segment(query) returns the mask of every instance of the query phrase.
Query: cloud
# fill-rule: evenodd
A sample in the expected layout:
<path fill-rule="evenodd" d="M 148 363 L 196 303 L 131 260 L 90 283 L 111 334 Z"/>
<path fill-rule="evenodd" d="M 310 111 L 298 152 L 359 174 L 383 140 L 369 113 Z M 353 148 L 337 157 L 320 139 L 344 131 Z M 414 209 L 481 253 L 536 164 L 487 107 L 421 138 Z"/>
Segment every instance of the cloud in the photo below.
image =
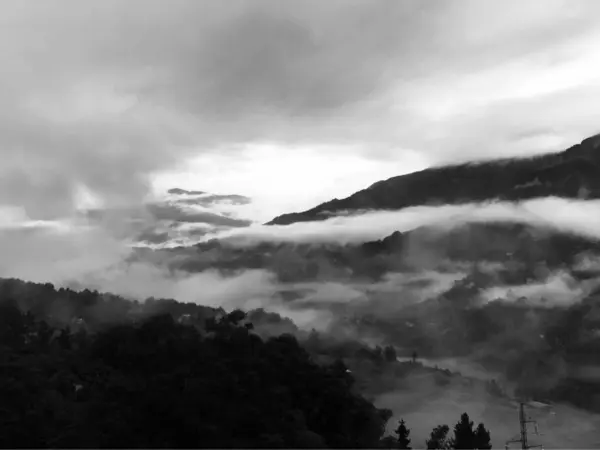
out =
<path fill-rule="evenodd" d="M 210 201 L 203 205 L 189 205 L 184 201 L 188 198 L 180 199 L 176 197 L 173 201 L 169 198 L 145 203 L 138 206 L 115 208 L 94 208 L 85 210 L 80 216 L 92 221 L 96 226 L 100 226 L 112 233 L 119 238 L 133 239 L 150 244 L 163 245 L 169 244 L 178 245 L 194 237 L 235 227 L 244 227 L 252 224 L 250 220 L 233 217 L 227 210 L 232 204 L 220 205 Z"/>
<path fill-rule="evenodd" d="M 350 311 L 357 313 L 373 313 L 382 317 L 391 311 L 396 311 L 408 305 L 436 297 L 449 289 L 455 281 L 462 279 L 466 276 L 466 272 L 457 270 L 453 272 L 445 273 L 430 270 L 417 273 L 388 272 L 380 282 L 356 282 L 351 278 L 341 281 L 332 281 L 325 279 L 299 283 L 284 283 L 281 288 L 297 293 L 298 298 L 288 301 L 296 308 L 313 308 L 323 311 L 332 311 L 341 315 L 346 314 Z M 402 293 L 401 299 L 397 296 Z"/>
<path fill-rule="evenodd" d="M 191 191 L 179 188 L 172 188 L 167 191 L 168 194 L 177 195 L 201 195 L 206 193 L 204 192 L 195 190 Z"/>
<path fill-rule="evenodd" d="M 236 205 L 245 205 L 251 203 L 251 199 L 247 197 L 239 195 L 234 194 L 224 195 L 214 195 L 199 196 L 195 198 L 186 199 L 180 200 L 180 204 L 196 205 L 207 206 L 212 205 L 216 203 L 222 203 Z"/>
<path fill-rule="evenodd" d="M 549 197 L 516 203 L 504 202 L 474 203 L 459 205 L 429 206 L 412 207 L 397 211 L 377 211 L 331 218 L 323 221 L 298 223 L 282 226 L 253 225 L 244 229 L 224 231 L 220 233 L 207 236 L 204 240 L 216 238 L 229 242 L 233 245 L 251 245 L 258 242 L 328 242 L 342 244 L 357 243 L 381 239 L 397 231 L 404 232 L 423 226 L 430 226 L 449 229 L 461 223 L 479 223 L 505 221 L 548 227 L 570 233 L 595 239 L 600 239 L 600 200 L 572 200 L 554 197 Z"/>
<path fill-rule="evenodd" d="M 210 271 L 192 274 L 169 270 L 161 255 L 154 254 L 140 260 L 131 260 L 132 249 L 127 242 L 116 238 L 103 228 L 79 222 L 64 228 L 48 227 L 17 229 L 0 233 L 0 245 L 3 250 L 0 256 L 0 277 L 9 278 L 13 277 L 36 282 L 51 282 L 58 286 L 71 286 L 109 292 L 129 298 L 143 300 L 149 297 L 164 298 L 174 298 L 183 302 L 191 302 L 233 309 L 255 303 L 267 303 L 277 290 L 277 284 L 274 275 L 262 270 L 243 270 L 229 277 Z"/>
<path fill-rule="evenodd" d="M 515 286 L 496 286 L 486 289 L 480 294 L 483 299 L 487 301 L 499 300 L 513 302 L 521 299 L 530 305 L 535 304 L 539 306 L 551 307 L 556 306 L 569 306 L 589 296 L 592 291 L 600 285 L 600 279 L 587 280 L 583 282 L 576 281 L 567 271 L 557 271 L 549 276 L 547 280 L 537 280 L 527 284 Z"/>
<path fill-rule="evenodd" d="M 145 242 L 151 244 L 164 244 L 170 241 L 171 237 L 168 231 L 159 231 L 155 229 L 147 229 L 142 232 L 138 237 L 141 242 Z"/>
<path fill-rule="evenodd" d="M 97 274 L 89 273 L 78 282 L 87 287 L 117 294 L 129 298 L 142 300 L 150 297 L 161 298 L 173 298 L 181 302 L 188 302 L 224 308 L 229 310 L 239 307 L 246 309 L 266 303 L 276 290 L 272 274 L 261 270 L 247 270 L 233 276 L 226 277 L 215 272 L 209 271 L 191 275 L 187 273 L 171 272 L 161 267 L 142 262 L 129 264 L 118 264 Z"/>
<path fill-rule="evenodd" d="M 439 2 L 414 0 L 401 2 L 333 1 L 278 2 L 267 0 L 216 2 L 139 0 L 102 2 L 53 0 L 40 4 L 29 0 L 1 4 L 0 10 L 0 43 L 5 69 L 0 76 L 0 154 L 4 162 L 0 171 L 0 204 L 22 205 L 30 219 L 52 219 L 73 214 L 76 193 L 85 187 L 108 207 L 139 204 L 148 193 L 149 182 L 156 173 L 183 167 L 192 156 L 227 152 L 232 161 L 251 143 L 273 144 L 290 155 L 300 146 L 324 145 L 332 167 L 336 156 L 350 151 L 366 159 L 403 160 L 416 150 L 428 162 L 500 153 L 513 155 L 522 150 L 537 151 L 582 138 L 595 127 L 590 108 L 600 96 L 595 55 L 598 38 L 594 20 L 600 7 L 593 1 L 510 1 L 484 8 L 476 0 Z M 539 129 L 543 138 L 524 141 L 519 136 Z"/>
<path fill-rule="evenodd" d="M 183 223 L 201 223 L 219 226 L 234 227 L 245 227 L 253 223 L 248 220 L 235 219 L 210 212 L 190 209 L 186 210 L 184 208 L 174 204 L 164 203 L 159 204 L 155 203 L 147 206 L 150 213 L 158 220 L 171 221 Z"/>

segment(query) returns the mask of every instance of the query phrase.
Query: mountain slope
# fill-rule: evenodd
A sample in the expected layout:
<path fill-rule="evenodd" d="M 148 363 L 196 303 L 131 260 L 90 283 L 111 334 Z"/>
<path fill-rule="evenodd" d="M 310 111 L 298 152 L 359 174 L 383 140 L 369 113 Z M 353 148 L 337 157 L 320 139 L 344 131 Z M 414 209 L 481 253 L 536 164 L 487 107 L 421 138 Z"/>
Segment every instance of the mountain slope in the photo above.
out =
<path fill-rule="evenodd" d="M 268 225 L 285 225 L 293 223 L 326 219 L 329 215 L 346 211 L 370 209 L 381 209 L 396 210 L 412 206 L 438 204 L 455 204 L 496 199 L 512 201 L 523 200 L 539 197 L 556 196 L 571 198 L 600 198 L 600 134 L 589 138 L 561 153 L 548 154 L 532 158 L 494 161 L 433 168 L 380 181 L 367 188 L 344 199 L 335 199 L 303 212 L 286 214 L 274 218 Z"/>

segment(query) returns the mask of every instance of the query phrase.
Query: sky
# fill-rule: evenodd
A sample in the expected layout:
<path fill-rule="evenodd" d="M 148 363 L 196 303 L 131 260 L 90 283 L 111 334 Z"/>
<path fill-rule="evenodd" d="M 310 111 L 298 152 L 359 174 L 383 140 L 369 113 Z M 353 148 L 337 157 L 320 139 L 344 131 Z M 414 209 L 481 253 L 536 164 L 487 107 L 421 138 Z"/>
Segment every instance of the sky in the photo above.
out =
<path fill-rule="evenodd" d="M 46 0 L 7 0 L 0 3 L 0 53 L 4 62 L 0 77 L 0 210 L 10 219 L 46 221 L 73 216 L 78 208 L 90 204 L 117 207 L 139 204 L 151 194 L 175 187 L 249 196 L 254 201 L 247 211 L 251 219 L 263 221 L 281 213 L 304 209 L 335 197 L 344 197 L 379 180 L 441 163 L 560 150 L 600 131 L 595 108 L 600 102 L 600 29 L 596 25 L 600 4 L 597 0 L 443 0 L 227 0 Z"/>
<path fill-rule="evenodd" d="M 378 181 L 439 164 L 560 151 L 600 131 L 597 110 L 600 100 L 600 0 L 1 0 L 0 13 L 0 275 L 59 283 L 76 282 L 126 295 L 161 296 L 220 304 L 272 295 L 272 274 L 250 270 L 228 281 L 211 271 L 178 278 L 152 262 L 124 265 L 131 253 L 121 240 L 130 226 L 108 216 L 103 223 L 111 232 L 78 223 L 82 208 L 106 208 L 117 216 L 174 187 L 223 195 L 236 194 L 253 200 L 236 204 L 194 196 L 196 221 L 221 226 L 229 218 L 240 226 L 221 235 L 261 240 L 267 233 L 254 225 L 242 230 L 243 219 L 264 222 L 284 213 L 306 209 L 335 197 L 343 198 Z M 410 210 L 397 215 L 378 214 L 270 229 L 271 240 L 306 241 L 357 240 L 382 237 L 402 225 L 420 224 L 420 211 L 429 222 L 455 217 L 455 210 Z M 528 214 L 572 232 L 598 237 L 598 227 L 589 206 L 549 199 L 528 204 Z M 153 205 L 146 213 L 166 222 L 193 220 L 176 205 Z M 522 217 L 522 211 L 500 204 L 472 214 L 478 219 Z"/>

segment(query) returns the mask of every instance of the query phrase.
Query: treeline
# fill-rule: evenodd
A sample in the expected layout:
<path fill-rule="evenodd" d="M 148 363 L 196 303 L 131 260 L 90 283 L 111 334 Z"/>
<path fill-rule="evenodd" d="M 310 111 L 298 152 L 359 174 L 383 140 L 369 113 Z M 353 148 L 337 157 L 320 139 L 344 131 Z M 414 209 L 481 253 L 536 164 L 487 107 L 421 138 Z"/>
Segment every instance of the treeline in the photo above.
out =
<path fill-rule="evenodd" d="M 157 314 L 168 314 L 177 319 L 189 318 L 191 322 L 201 324 L 208 318 L 224 314 L 224 310 L 196 304 L 179 302 L 173 299 L 159 299 L 149 298 L 143 302 L 126 299 L 120 296 L 86 289 L 79 291 L 67 288 L 56 289 L 51 283 L 38 283 L 26 282 L 16 279 L 0 279 L 0 299 L 9 299 L 15 302 L 21 310 L 31 312 L 35 317 L 44 319 L 49 325 L 60 328 L 65 326 L 74 327 L 84 326 L 88 331 L 97 331 L 109 326 L 142 321 Z"/>
<path fill-rule="evenodd" d="M 130 302 L 120 297 L 88 291 L 78 292 L 14 280 L 1 280 L 0 288 L 0 446 L 8 448 L 299 448 L 371 448 L 401 445 L 402 439 L 382 438 L 392 411 L 377 408 L 359 393 L 352 374 L 341 360 L 319 365 L 307 350 L 290 333 L 260 338 L 247 314 L 241 311 L 231 312 L 168 300 L 150 300 L 144 303 Z M 256 318 L 288 325 L 261 311 Z M 439 445 L 458 445 L 463 441 L 443 439 Z M 374 357 L 386 359 L 382 350 L 376 349 Z"/>
<path fill-rule="evenodd" d="M 427 449 L 492 449 L 490 433 L 481 422 L 474 430 L 474 424 L 470 419 L 467 413 L 463 413 L 459 422 L 453 427 L 453 436 L 449 436 L 450 428 L 446 425 L 439 425 L 433 429 L 425 443 Z M 393 435 L 387 436 L 381 440 L 380 444 L 382 448 L 395 449 L 411 449 L 410 429 L 408 429 L 406 423 L 401 418 Z"/>

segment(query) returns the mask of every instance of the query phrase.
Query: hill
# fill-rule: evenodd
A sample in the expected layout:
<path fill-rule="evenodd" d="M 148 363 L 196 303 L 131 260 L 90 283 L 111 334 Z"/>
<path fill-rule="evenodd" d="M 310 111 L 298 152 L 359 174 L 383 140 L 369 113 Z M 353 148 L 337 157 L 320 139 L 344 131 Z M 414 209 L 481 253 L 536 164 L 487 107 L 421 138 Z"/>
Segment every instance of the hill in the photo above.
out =
<path fill-rule="evenodd" d="M 554 196 L 570 198 L 600 198 L 600 135 L 595 135 L 560 153 L 548 154 L 532 158 L 501 160 L 431 168 L 425 170 L 380 181 L 344 199 L 335 199 L 303 212 L 284 214 L 273 219 L 267 225 L 285 225 L 297 222 L 323 220 L 332 215 L 350 211 L 373 209 L 382 210 L 397 210 L 411 206 L 445 204 L 455 204 L 485 201 L 494 199 L 512 201 L 525 200 L 540 197 Z"/>
<path fill-rule="evenodd" d="M 149 299 L 142 303 L 130 302 L 120 297 L 86 290 L 55 289 L 52 285 L 28 283 L 13 279 L 0 279 L 0 365 L 3 375 L 0 443 L 3 447 L 156 448 L 387 448 L 395 439 L 389 436 L 381 440 L 392 411 L 375 407 L 362 393 L 406 392 L 411 379 L 438 390 L 460 382 L 461 377 L 451 372 L 398 361 L 393 347 L 371 349 L 357 342 L 342 342 L 314 332 L 300 341 L 290 333 L 261 338 L 254 327 L 286 321 L 260 310 L 249 314 L 236 310 L 230 312 L 169 300 Z M 487 389 L 495 399 L 503 397 L 494 383 L 483 383 L 479 389 Z"/>
<path fill-rule="evenodd" d="M 153 301 L 137 304 L 118 297 L 89 291 L 78 292 L 11 280 L 0 280 L 0 365 L 3 374 L 0 389 L 3 401 L 0 417 L 0 443 L 3 447 L 56 448 L 116 448 L 373 448 L 377 446 L 392 412 L 376 408 L 352 388 L 353 379 L 341 361 L 318 365 L 292 335 L 286 334 L 264 339 L 254 334 L 244 312 L 220 313 L 209 308 L 164 301 Z M 185 309 L 193 314 L 183 315 L 197 324 L 177 322 L 171 314 Z"/>
<path fill-rule="evenodd" d="M 335 332 L 302 334 L 288 320 L 264 311 L 231 312 L 169 300 L 128 301 L 120 297 L 86 290 L 76 291 L 14 280 L 0 280 L 0 365 L 4 373 L 1 437 L 2 446 L 102 448 L 106 447 L 237 448 L 241 447 L 334 448 L 378 448 L 390 412 L 382 407 L 386 404 L 418 428 L 417 440 L 440 420 L 452 420 L 465 408 L 471 410 L 486 404 L 485 422 L 513 433 L 517 417 L 500 385 L 493 381 L 491 369 L 482 380 L 441 369 L 451 358 L 476 351 L 488 367 L 499 366 L 519 395 L 544 402 L 562 401 L 595 411 L 600 410 L 593 373 L 598 361 L 598 296 L 568 308 L 548 308 L 498 302 L 473 308 L 465 304 L 451 305 L 452 295 L 374 319 L 364 317 L 354 323 L 356 339 L 336 339 Z M 445 350 L 445 358 L 427 360 L 430 367 L 406 362 L 405 346 L 410 345 L 424 353 L 432 345 Z M 372 347 L 360 343 L 361 329 L 370 327 L 381 329 L 396 346 Z M 544 430 L 554 437 L 552 416 L 547 416 Z M 596 442 L 590 434 L 577 439 L 583 446 Z M 502 443 L 504 433 L 491 436 Z"/>

